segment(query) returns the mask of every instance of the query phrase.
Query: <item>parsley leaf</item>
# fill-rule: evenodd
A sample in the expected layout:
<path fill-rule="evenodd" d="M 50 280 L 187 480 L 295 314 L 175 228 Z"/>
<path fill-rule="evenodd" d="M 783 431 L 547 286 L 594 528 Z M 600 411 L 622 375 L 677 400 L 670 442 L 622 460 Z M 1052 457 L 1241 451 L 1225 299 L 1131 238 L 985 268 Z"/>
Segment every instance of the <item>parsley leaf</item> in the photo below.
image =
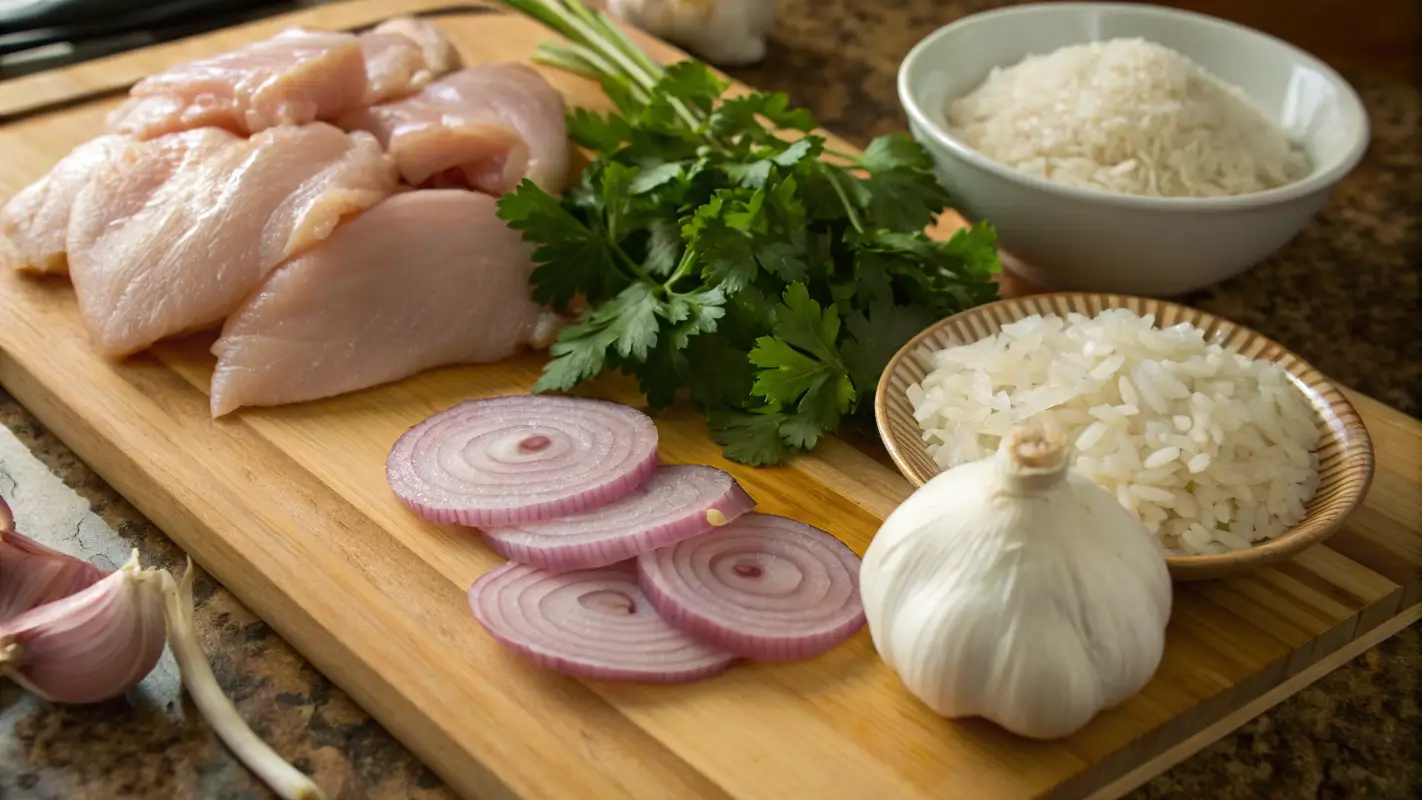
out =
<path fill-rule="evenodd" d="M 836 347 L 840 324 L 838 312 L 832 306 L 821 311 L 820 305 L 810 297 L 808 289 L 804 283 L 791 283 L 785 292 L 782 305 L 776 309 L 777 319 L 775 336 L 786 341 L 791 345 L 807 352 L 826 362 L 839 363 Z"/>
<path fill-rule="evenodd" d="M 676 221 L 661 216 L 648 220 L 645 266 L 652 274 L 660 276 L 669 276 L 677 265 L 683 250 L 681 235 L 681 228 Z"/>
<path fill-rule="evenodd" d="M 580 107 L 572 110 L 567 117 L 567 127 L 569 138 L 579 145 L 595 151 L 609 152 L 615 150 L 630 138 L 631 130 L 623 118 L 618 116 L 599 114 Z"/>
<path fill-rule="evenodd" d="M 783 304 L 776 308 L 777 322 L 772 336 L 760 337 L 748 356 L 759 369 L 752 391 L 774 407 L 795 409 L 794 422 L 788 429 L 794 437 L 790 444 L 797 447 L 812 446 L 822 434 L 837 427 L 841 416 L 852 408 L 857 397 L 854 385 L 840 356 L 837 345 L 840 326 L 838 311 L 833 305 L 822 311 L 803 284 L 796 282 L 786 290 Z"/>
<path fill-rule="evenodd" d="M 736 229 L 727 224 L 725 216 L 728 203 L 734 203 L 733 195 L 723 192 L 698 209 L 693 217 L 683 228 L 683 236 L 702 258 L 701 275 L 713 286 L 718 287 L 727 294 L 734 294 L 754 282 L 758 267 L 752 252 L 752 241 L 745 231 Z"/>
<path fill-rule="evenodd" d="M 869 308 L 869 312 L 855 311 L 846 319 L 846 328 L 853 339 L 844 343 L 841 348 L 844 360 L 857 390 L 861 396 L 867 396 L 875 391 L 883 370 L 896 352 L 914 336 L 935 321 L 935 314 L 920 306 L 895 306 L 885 300 Z"/>
<path fill-rule="evenodd" d="M 894 170 L 924 171 L 932 169 L 933 163 L 931 157 L 925 149 L 905 134 L 897 133 L 878 137 L 869 144 L 860 159 L 860 164 L 872 173 Z"/>
<path fill-rule="evenodd" d="M 778 464 L 790 455 L 791 450 L 782 439 L 780 428 L 785 416 L 777 412 L 751 413 L 733 410 L 715 410 L 710 413 L 708 423 L 713 439 L 724 448 L 724 454 L 728 459 L 753 466 L 765 466 Z"/>
<path fill-rule="evenodd" d="M 497 213 L 511 228 L 521 231 L 525 240 L 537 243 L 531 258 L 538 266 L 532 274 L 533 296 L 537 302 L 564 307 L 580 292 L 591 302 L 598 302 L 611 296 L 627 283 L 615 262 L 615 256 L 605 236 L 591 229 L 577 216 L 530 180 L 524 180 L 514 191 L 506 194 L 497 203 Z"/>
<path fill-rule="evenodd" d="M 995 298 L 996 232 L 984 222 L 937 243 L 922 232 L 951 199 L 935 178 L 932 158 L 913 138 L 900 134 L 877 138 L 859 158 L 836 152 L 835 164 L 819 160 L 827 150 L 812 115 L 781 93 L 747 92 L 728 97 L 729 82 L 701 63 L 689 60 L 663 68 L 633 45 L 614 23 L 570 0 L 505 0 L 562 35 L 564 42 L 539 45 L 539 61 L 599 80 L 617 111 L 610 115 L 572 108 L 568 116 L 569 137 L 595 156 L 561 197 L 554 197 L 526 181 L 499 201 L 498 214 L 533 247 L 533 293 L 537 301 L 566 308 L 579 295 L 589 304 L 577 322 L 561 331 L 534 391 L 564 391 L 614 370 L 630 375 L 653 408 L 664 408 L 685 393 L 703 414 L 728 459 L 769 466 L 817 445 L 864 402 L 887 359 L 902 342 L 931 320 Z"/>
<path fill-rule="evenodd" d="M 725 99 L 709 118 L 708 126 L 712 135 L 721 138 L 731 137 L 743 134 L 750 130 L 764 130 L 755 117 L 763 117 L 779 129 L 809 132 L 817 128 L 817 122 L 808 110 L 800 108 L 790 108 L 788 95 L 781 93 L 767 93 L 753 92 L 741 96 Z"/>
<path fill-rule="evenodd" d="M 867 191 L 866 209 L 869 217 L 875 224 L 896 231 L 920 231 L 934 222 L 937 211 L 946 205 L 949 195 L 932 175 L 901 170 L 893 170 L 874 174 L 860 182 Z"/>

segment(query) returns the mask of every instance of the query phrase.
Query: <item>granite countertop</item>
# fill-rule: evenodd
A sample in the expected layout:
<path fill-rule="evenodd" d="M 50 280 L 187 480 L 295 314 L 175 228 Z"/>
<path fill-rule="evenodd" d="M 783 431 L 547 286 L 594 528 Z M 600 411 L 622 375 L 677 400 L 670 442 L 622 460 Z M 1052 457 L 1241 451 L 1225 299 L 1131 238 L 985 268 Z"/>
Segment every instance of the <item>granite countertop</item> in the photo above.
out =
<path fill-rule="evenodd" d="M 1366 161 L 1338 189 L 1322 214 L 1283 252 L 1244 276 L 1184 300 L 1251 326 L 1292 348 L 1334 378 L 1416 416 L 1422 415 L 1422 338 L 1416 335 L 1422 250 L 1422 95 L 1417 84 L 1367 74 L 1347 74 L 1364 98 L 1374 130 Z M 1422 716 L 1418 708 L 1422 626 L 1413 625 L 1135 792 L 1131 798 L 1411 798 L 1422 795 Z M 230 756 L 178 691 L 174 666 L 166 659 L 138 690 L 124 698 L 89 707 L 53 706 L 0 681 L 0 798 L 7 800 L 115 800 L 122 798 L 245 800 L 271 796 Z M 220 586 L 203 576 L 197 586 L 199 632 L 220 683 L 258 733 L 338 798 L 452 798 L 439 779 Z M 731 72 L 748 83 L 785 92 L 814 111 L 825 126 L 859 143 L 905 125 L 895 98 L 894 73 L 903 54 L 927 32 L 967 13 L 1007 3 L 979 0 L 940 4 L 915 0 L 786 0 L 767 61 Z M 0 393 L 0 492 L 14 499 L 20 523 L 33 535 L 94 559 L 119 563 L 137 546 L 145 562 L 181 571 L 182 553 L 7 394 Z"/>

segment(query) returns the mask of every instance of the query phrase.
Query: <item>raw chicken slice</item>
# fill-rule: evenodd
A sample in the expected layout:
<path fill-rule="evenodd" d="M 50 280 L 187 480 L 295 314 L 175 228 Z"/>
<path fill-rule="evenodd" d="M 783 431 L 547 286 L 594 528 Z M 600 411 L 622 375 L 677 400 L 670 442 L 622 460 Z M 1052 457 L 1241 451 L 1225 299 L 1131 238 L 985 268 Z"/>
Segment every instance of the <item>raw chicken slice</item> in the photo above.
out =
<path fill-rule="evenodd" d="M 373 206 L 396 189 L 398 179 L 394 166 L 371 135 L 345 133 L 323 122 L 304 126 L 273 128 L 246 139 L 216 128 L 204 128 L 128 145 L 96 173 L 74 202 L 67 239 L 71 276 L 88 332 L 97 350 L 118 357 L 137 351 L 164 337 L 199 330 L 220 322 L 278 264 L 329 236 L 343 217 Z"/>
<path fill-rule="evenodd" d="M 110 114 L 106 122 L 109 131 L 146 139 L 173 132 L 212 126 L 247 135 L 280 125 L 298 125 L 320 120 L 330 121 L 362 104 L 367 90 L 366 65 L 357 36 L 345 33 L 319 32 L 293 28 L 268 39 L 223 54 L 182 64 L 143 79 L 130 92 L 131 99 Z"/>
<path fill-rule="evenodd" d="M 404 35 L 396 34 L 380 34 L 371 32 L 360 36 L 360 44 L 366 63 L 368 87 L 363 103 L 368 106 L 413 95 L 426 86 L 435 77 L 429 69 L 419 45 Z"/>
<path fill-rule="evenodd" d="M 518 63 L 485 65 L 458 71 L 434 81 L 416 96 L 352 112 L 337 122 L 348 130 L 366 130 L 376 135 L 395 160 L 405 181 L 417 186 L 465 186 L 498 195 L 511 190 L 526 176 L 549 191 L 561 190 L 570 164 L 565 121 L 563 96 L 533 69 Z"/>
<path fill-rule="evenodd" d="M 407 16 L 391 18 L 376 26 L 370 33 L 382 35 L 389 34 L 401 34 L 414 42 L 420 47 L 425 63 L 436 77 L 458 69 L 462 66 L 462 61 L 455 47 L 432 23 Z"/>
<path fill-rule="evenodd" d="M 406 17 L 391 19 L 359 37 L 361 47 L 365 60 L 369 86 L 363 105 L 371 105 L 410 96 L 421 90 L 434 79 L 459 67 L 459 58 L 451 43 L 430 23 Z"/>
<path fill-rule="evenodd" d="M 16 267 L 26 270 L 57 274 L 67 274 L 66 235 L 73 203 L 92 175 L 131 139 L 115 135 L 104 135 L 80 145 L 63 158 L 44 176 L 17 193 L 0 211 L 0 233 L 7 239 Z"/>
<path fill-rule="evenodd" d="M 269 406 L 333 396 L 390 382 L 439 366 L 493 362 L 512 355 L 524 347 L 546 348 L 561 326 L 561 318 L 530 300 L 531 247 L 496 217 L 493 197 L 464 190 L 421 190 L 394 195 L 345 224 L 321 245 L 279 267 L 229 318 L 212 349 L 219 359 L 211 384 L 211 411 L 215 418 L 243 406 Z"/>

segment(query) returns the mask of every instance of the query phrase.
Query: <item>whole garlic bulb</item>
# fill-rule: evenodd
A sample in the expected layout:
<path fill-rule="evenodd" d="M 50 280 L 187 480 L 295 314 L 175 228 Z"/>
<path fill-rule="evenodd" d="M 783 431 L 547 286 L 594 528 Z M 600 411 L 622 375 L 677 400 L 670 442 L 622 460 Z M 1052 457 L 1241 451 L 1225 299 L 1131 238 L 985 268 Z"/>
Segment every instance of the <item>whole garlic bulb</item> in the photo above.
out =
<path fill-rule="evenodd" d="M 746 65 L 760 61 L 765 56 L 766 36 L 773 27 L 778 14 L 778 0 L 608 0 L 607 9 L 610 13 L 652 34 L 666 39 L 715 64 L 726 66 Z"/>
<path fill-rule="evenodd" d="M 951 718 L 981 716 L 1021 736 L 1046 739 L 1072 734 L 1103 709 L 1115 706 L 1144 687 L 1160 664 L 1172 601 L 1172 587 L 1160 543 L 1106 491 L 1068 469 L 1068 449 L 1061 437 L 1034 427 L 1013 430 L 993 458 L 957 467 L 931 479 L 888 517 L 866 552 L 861 569 L 861 592 L 873 643 L 883 660 L 897 672 L 909 690 L 937 713 Z"/>

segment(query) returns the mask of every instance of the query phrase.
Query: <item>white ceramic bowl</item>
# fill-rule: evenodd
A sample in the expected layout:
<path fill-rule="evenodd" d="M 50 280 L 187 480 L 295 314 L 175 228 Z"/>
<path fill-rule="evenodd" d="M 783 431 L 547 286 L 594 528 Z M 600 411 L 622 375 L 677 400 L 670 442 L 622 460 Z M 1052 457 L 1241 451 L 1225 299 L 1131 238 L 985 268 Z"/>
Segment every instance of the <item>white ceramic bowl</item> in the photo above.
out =
<path fill-rule="evenodd" d="M 1318 59 L 1271 36 L 1208 16 L 1141 4 L 1056 2 L 1021 6 L 969 16 L 934 32 L 913 48 L 900 67 L 897 87 L 914 136 L 934 155 L 938 175 L 968 217 L 993 222 L 1014 272 L 1045 289 L 1119 292 L 1160 297 L 1187 292 L 1233 277 L 1266 258 L 1294 237 L 1323 205 L 1332 187 L 1358 164 L 1369 143 L 1369 124 L 1360 98 L 1342 77 Z M 1312 170 L 1303 180 L 1267 191 L 1226 198 L 1163 198 L 1132 196 L 1072 187 L 1030 176 L 981 155 L 947 133 L 946 114 L 949 103 L 980 85 L 992 68 L 1009 66 L 1032 54 L 1045 54 L 1063 46 L 1120 37 L 1141 37 L 1181 52 L 1217 77 L 1239 86 L 1304 148 Z"/>

